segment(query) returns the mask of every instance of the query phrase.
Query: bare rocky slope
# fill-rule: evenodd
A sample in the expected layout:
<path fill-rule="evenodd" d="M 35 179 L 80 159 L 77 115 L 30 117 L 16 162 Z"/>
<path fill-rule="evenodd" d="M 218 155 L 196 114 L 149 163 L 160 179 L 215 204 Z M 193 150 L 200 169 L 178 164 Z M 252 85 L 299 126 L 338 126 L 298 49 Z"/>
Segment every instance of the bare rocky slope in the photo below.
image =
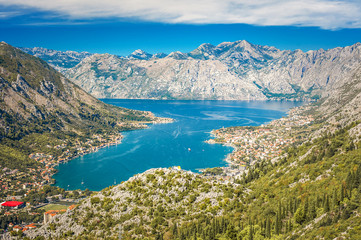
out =
<path fill-rule="evenodd" d="M 86 52 L 66 51 L 64 52 L 40 47 L 28 48 L 22 47 L 24 48 L 18 48 L 21 50 L 36 57 L 38 57 L 45 61 L 59 72 L 64 73 L 66 70 L 75 66 L 79 63 L 85 58 L 90 56 L 93 54 Z"/>
<path fill-rule="evenodd" d="M 287 50 L 280 50 L 274 47 L 255 45 L 243 40 L 235 42 L 227 42 L 214 46 L 210 44 L 203 44 L 196 49 L 189 53 L 173 52 L 168 55 L 162 54 L 152 55 L 138 49 L 128 57 L 123 57 L 107 54 L 96 54 L 86 58 L 77 65 L 66 72 L 66 76 L 95 97 L 102 98 L 140 98 L 163 99 L 234 99 L 243 100 L 254 99 L 258 100 L 271 99 L 314 99 L 326 95 L 334 89 L 344 84 L 344 80 L 348 78 L 361 62 L 361 44 L 357 43 L 349 47 L 304 52 L 300 50 L 291 51 Z"/>
<path fill-rule="evenodd" d="M 84 131 L 88 132 L 91 129 L 105 130 L 111 128 L 116 128 L 117 124 L 127 122 L 131 120 L 140 121 L 157 120 L 154 116 L 148 112 L 144 112 L 120 108 L 105 104 L 90 95 L 49 66 L 46 62 L 23 52 L 1 41 L 0 46 L 0 113 L 1 115 L 0 126 L 1 137 L 18 139 L 33 132 L 39 132 L 55 130 L 73 131 L 77 133 Z"/>

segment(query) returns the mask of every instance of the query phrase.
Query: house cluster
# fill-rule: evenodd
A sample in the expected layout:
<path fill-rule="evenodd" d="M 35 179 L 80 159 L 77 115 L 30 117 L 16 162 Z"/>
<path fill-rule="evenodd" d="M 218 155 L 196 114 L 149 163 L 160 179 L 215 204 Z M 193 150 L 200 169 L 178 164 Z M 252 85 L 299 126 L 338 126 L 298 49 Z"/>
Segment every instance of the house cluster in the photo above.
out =
<path fill-rule="evenodd" d="M 12 223 L 10 223 L 8 227 L 9 232 L 10 231 L 19 232 L 21 231 L 24 232 L 28 230 L 37 228 L 37 225 L 34 223 L 33 223 L 26 225 L 15 225 Z"/>
<path fill-rule="evenodd" d="M 96 151 L 101 148 L 121 143 L 122 137 L 119 133 L 115 135 L 109 135 L 105 136 L 97 135 L 93 135 L 91 139 L 85 142 L 75 141 L 71 144 L 65 142 L 54 146 L 47 145 L 48 148 L 53 148 L 57 150 L 61 150 L 61 155 L 53 155 L 40 152 L 31 153 L 28 157 L 42 164 L 39 167 L 29 168 L 24 171 L 17 169 L 12 169 L 6 168 L 0 169 L 0 192 L 6 195 L 13 195 L 20 192 L 23 196 L 25 189 L 25 194 L 31 190 L 37 190 L 41 188 L 45 185 L 53 182 L 52 175 L 56 172 L 55 167 L 60 163 L 66 162 L 72 159 L 72 158 Z"/>
<path fill-rule="evenodd" d="M 251 128 L 247 127 L 242 127 L 214 130 L 213 134 L 217 136 L 217 139 L 221 139 L 221 143 L 227 144 L 235 148 L 234 152 L 228 156 L 228 160 L 231 164 L 243 167 L 254 164 L 253 162 L 270 159 L 279 155 L 285 147 L 293 143 L 294 139 L 276 128 L 266 126 L 268 127 L 255 127 Z"/>
<path fill-rule="evenodd" d="M 12 200 L 10 201 L 6 201 L 1 203 L 1 208 L 4 209 L 5 209 L 4 215 L 6 216 L 10 216 L 15 215 L 18 213 L 18 210 L 22 209 L 30 205 L 27 203 L 19 201 Z M 37 227 L 35 224 L 36 223 L 17 225 L 12 224 L 14 223 L 10 223 L 8 226 L 8 230 L 17 232 L 22 231 L 22 232 L 26 231 L 30 229 L 33 229 Z M 29 214 L 37 214 L 39 213 L 35 213 L 29 212 Z"/>
<path fill-rule="evenodd" d="M 258 127 L 236 127 L 224 128 L 212 131 L 212 134 L 217 138 L 206 141 L 209 143 L 219 143 L 231 146 L 235 149 L 226 159 L 230 166 L 228 167 L 223 167 L 223 175 L 230 177 L 239 177 L 246 170 L 247 166 L 252 165 L 259 161 L 269 160 L 279 156 L 282 152 L 284 150 L 295 142 L 295 139 L 288 133 L 292 129 L 301 128 L 312 123 L 314 119 L 312 116 L 306 116 L 298 115 L 297 109 L 292 109 L 287 117 L 272 121 L 266 125 L 262 125 Z"/>
<path fill-rule="evenodd" d="M 46 179 L 48 179 L 45 174 L 42 178 L 42 173 L 45 170 L 41 167 L 36 168 L 28 168 L 26 172 L 15 169 L 10 169 L 6 168 L 0 169 L 0 191 L 5 194 L 9 195 L 10 194 L 16 194 L 16 192 L 23 191 L 27 192 L 33 189 L 38 189 L 48 182 Z"/>
<path fill-rule="evenodd" d="M 311 124 L 314 120 L 314 118 L 310 115 L 305 116 L 297 114 L 296 110 L 291 110 L 290 112 L 290 116 L 285 118 L 280 118 L 282 119 L 275 120 L 269 123 L 268 126 L 273 127 L 282 127 L 288 129 L 286 130 L 290 130 L 291 127 L 299 127 Z"/>

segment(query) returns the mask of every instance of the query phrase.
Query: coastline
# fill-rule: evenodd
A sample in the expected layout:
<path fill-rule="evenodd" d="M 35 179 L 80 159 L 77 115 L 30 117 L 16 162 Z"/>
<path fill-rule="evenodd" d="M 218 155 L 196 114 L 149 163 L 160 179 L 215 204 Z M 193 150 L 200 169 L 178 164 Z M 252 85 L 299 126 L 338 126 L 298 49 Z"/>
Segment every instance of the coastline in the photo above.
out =
<path fill-rule="evenodd" d="M 232 147 L 233 151 L 226 156 L 224 160 L 229 166 L 221 167 L 223 170 L 223 176 L 228 177 L 240 178 L 247 170 L 251 166 L 261 161 L 267 161 L 278 158 L 282 155 L 283 151 L 301 139 L 296 139 L 298 131 L 303 130 L 303 131 L 314 122 L 313 116 L 302 114 L 305 112 L 303 107 L 298 107 L 288 110 L 286 116 L 272 121 L 266 124 L 262 124 L 258 126 L 241 126 L 215 129 L 210 132 L 211 139 L 204 141 L 209 144 L 221 144 L 225 146 Z M 207 173 L 207 169 L 203 169 L 202 173 Z M 308 129 L 307 131 L 312 131 Z"/>
<path fill-rule="evenodd" d="M 125 131 L 140 130 L 144 129 L 149 128 L 149 125 L 156 124 L 161 124 L 170 123 L 176 120 L 169 118 L 156 117 L 156 120 L 139 122 L 121 123 L 118 126 L 125 128 L 117 134 L 109 135 L 105 137 L 104 135 L 99 136 L 97 135 L 89 136 L 87 140 L 88 141 L 78 142 L 76 146 L 78 151 L 71 153 L 69 148 L 63 151 L 63 154 L 55 158 L 50 155 L 46 155 L 42 153 L 31 153 L 29 157 L 39 162 L 44 163 L 45 170 L 43 172 L 47 171 L 45 175 L 41 177 L 45 180 L 42 185 L 38 186 L 38 189 L 46 185 L 53 185 L 57 182 L 53 177 L 59 170 L 55 169 L 58 165 L 62 164 L 91 153 L 94 153 L 104 148 L 116 145 L 121 144 L 124 137 L 121 133 Z M 98 140 L 101 139 L 98 145 L 94 145 L 94 139 Z M 51 163 L 45 161 L 49 160 L 49 159 L 54 161 Z M 62 156 L 66 153 L 66 156 Z M 92 146 L 89 145 L 92 144 Z"/>

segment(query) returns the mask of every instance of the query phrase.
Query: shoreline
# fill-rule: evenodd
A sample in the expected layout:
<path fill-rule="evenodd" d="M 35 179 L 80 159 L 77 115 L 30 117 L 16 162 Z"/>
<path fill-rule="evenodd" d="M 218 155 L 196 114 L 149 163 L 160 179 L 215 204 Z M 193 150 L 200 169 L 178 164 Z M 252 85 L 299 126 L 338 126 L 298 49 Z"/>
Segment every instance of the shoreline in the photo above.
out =
<path fill-rule="evenodd" d="M 285 149 L 296 142 L 295 136 L 298 130 L 308 126 L 314 121 L 313 116 L 310 115 L 306 116 L 303 115 L 303 106 L 292 108 L 286 112 L 286 116 L 258 126 L 240 126 L 217 129 L 213 129 L 210 133 L 211 139 L 204 141 L 209 144 L 219 144 L 233 148 L 233 151 L 226 156 L 223 160 L 229 165 L 225 167 L 221 167 L 225 176 L 238 178 L 253 165 L 258 162 L 270 160 L 278 158 Z M 295 134 L 288 134 L 290 130 Z M 202 169 L 205 174 L 207 169 Z"/>
<path fill-rule="evenodd" d="M 57 161 L 49 166 L 49 169 L 52 168 L 51 173 L 49 173 L 49 179 L 47 183 L 43 184 L 43 186 L 50 185 L 54 186 L 56 184 L 56 180 L 52 177 L 59 171 L 55 167 L 68 162 L 80 157 L 84 156 L 88 154 L 94 153 L 104 148 L 121 144 L 124 137 L 122 134 L 122 132 L 146 129 L 150 127 L 149 125 L 158 124 L 162 124 L 171 123 L 175 121 L 174 119 L 170 118 L 157 117 L 157 120 L 150 121 L 136 122 L 125 123 L 121 123 L 120 126 L 126 126 L 130 129 L 122 130 L 117 134 L 106 136 L 111 138 L 104 142 L 101 142 L 99 145 L 90 147 L 82 150 L 84 151 L 76 154 L 77 155 L 72 155 L 68 156 L 64 159 L 60 156 L 54 161 Z M 89 139 L 81 144 L 88 144 L 88 142 L 93 138 L 89 138 Z M 29 156 L 33 154 L 32 152 Z"/>

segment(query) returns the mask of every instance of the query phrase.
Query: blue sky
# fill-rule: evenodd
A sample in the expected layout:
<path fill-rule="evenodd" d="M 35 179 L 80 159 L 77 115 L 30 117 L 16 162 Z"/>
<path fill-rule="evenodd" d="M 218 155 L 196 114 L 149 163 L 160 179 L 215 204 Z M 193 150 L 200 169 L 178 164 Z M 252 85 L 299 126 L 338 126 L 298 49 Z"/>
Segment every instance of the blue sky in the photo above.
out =
<path fill-rule="evenodd" d="M 245 40 L 257 44 L 274 46 L 281 49 L 299 49 L 306 50 L 323 48 L 327 49 L 339 46 L 347 46 L 361 41 L 361 0 L 260 0 L 256 1 L 246 0 L 177 0 L 51 0 L 0 0 L 0 40 L 15 46 L 33 47 L 37 46 L 60 50 L 69 50 L 126 55 L 137 49 L 142 49 L 150 53 L 163 52 L 168 53 L 175 51 L 189 52 L 203 43 L 217 44 L 228 41 Z"/>

